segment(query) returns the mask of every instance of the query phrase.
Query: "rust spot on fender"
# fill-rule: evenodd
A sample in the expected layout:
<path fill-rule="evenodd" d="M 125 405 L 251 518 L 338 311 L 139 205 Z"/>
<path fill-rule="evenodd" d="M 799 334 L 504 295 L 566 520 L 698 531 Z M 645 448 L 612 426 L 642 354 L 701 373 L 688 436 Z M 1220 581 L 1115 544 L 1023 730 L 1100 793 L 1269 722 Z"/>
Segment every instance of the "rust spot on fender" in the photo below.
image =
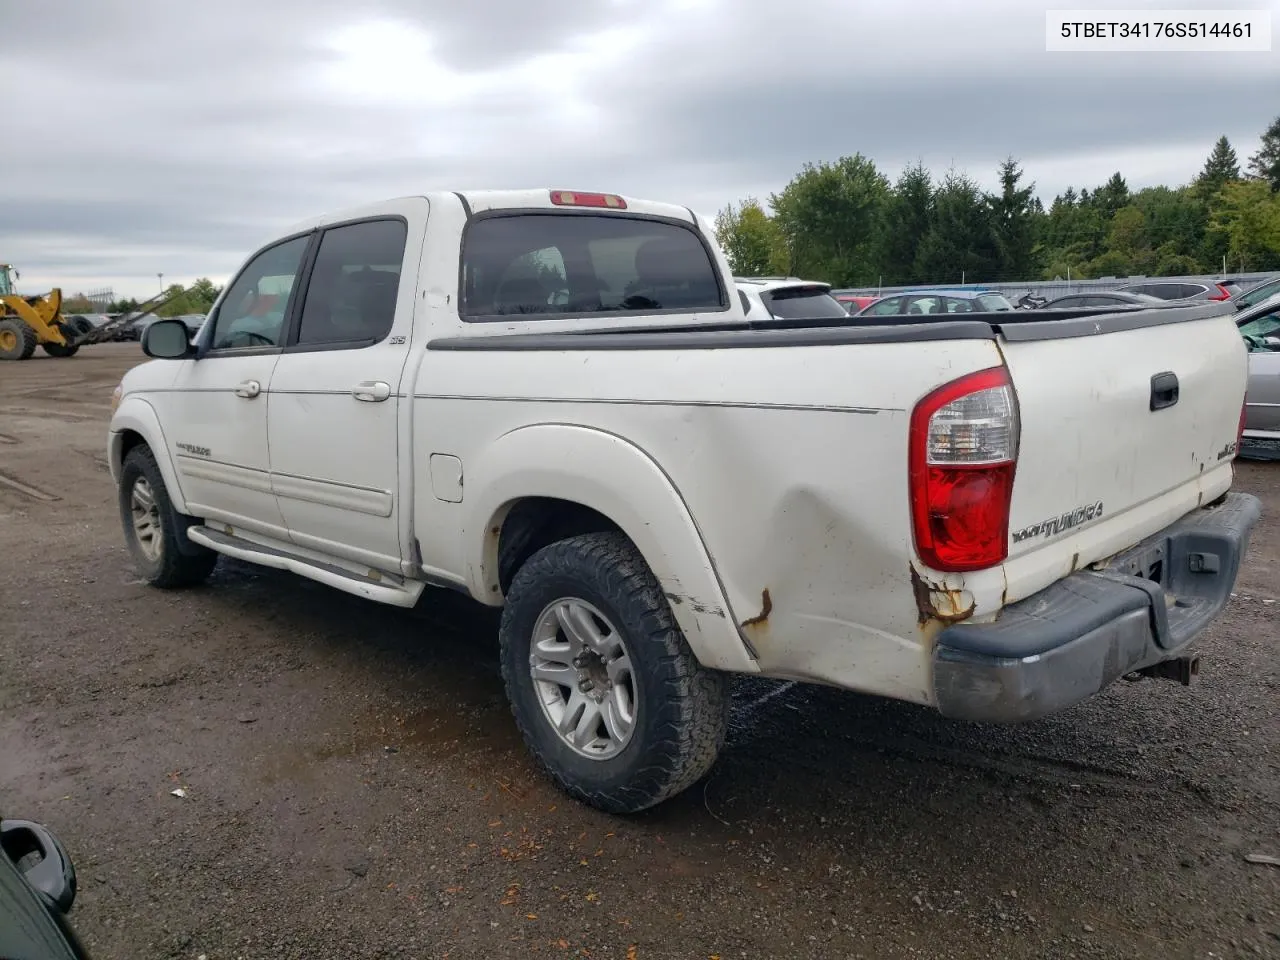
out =
<path fill-rule="evenodd" d="M 971 600 L 966 608 L 961 606 L 963 591 L 951 589 L 927 580 L 915 569 L 914 565 L 909 565 L 913 593 L 918 611 L 918 623 L 921 628 L 934 621 L 947 625 L 968 619 L 973 613 L 976 607 L 976 601 Z M 948 609 L 940 609 L 934 597 L 940 595 L 942 605 Z"/>
<path fill-rule="evenodd" d="M 1077 550 L 1073 555 L 1069 574 L 1075 572 L 1079 567 L 1079 553 Z"/>
<path fill-rule="evenodd" d="M 762 590 L 761 602 L 762 606 L 760 613 L 743 621 L 740 625 L 744 629 L 748 629 L 766 625 L 773 608 L 769 589 L 767 587 Z"/>

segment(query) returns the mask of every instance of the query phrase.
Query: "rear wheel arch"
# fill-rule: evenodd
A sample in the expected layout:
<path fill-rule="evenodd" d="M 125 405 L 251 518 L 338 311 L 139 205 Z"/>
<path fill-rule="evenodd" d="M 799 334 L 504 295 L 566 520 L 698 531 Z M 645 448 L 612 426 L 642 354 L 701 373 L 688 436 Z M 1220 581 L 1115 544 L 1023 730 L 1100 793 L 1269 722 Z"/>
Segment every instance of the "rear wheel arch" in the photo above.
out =
<path fill-rule="evenodd" d="M 539 550 L 555 542 L 588 533 L 622 531 L 617 523 L 599 511 L 574 501 L 552 497 L 530 496 L 505 505 L 500 522 L 491 525 L 490 530 L 497 529 L 497 574 L 500 593 L 506 594 L 517 571 Z"/>
<path fill-rule="evenodd" d="M 566 424 L 539 424 L 513 431 L 495 440 L 467 474 L 483 478 L 464 526 L 464 550 L 469 589 L 476 598 L 495 607 L 503 604 L 506 590 L 522 562 L 549 543 L 589 533 L 619 531 L 632 542 L 659 583 L 688 642 L 704 665 L 741 672 L 758 672 L 758 667 L 739 634 L 707 548 L 683 499 L 666 473 L 645 451 L 622 437 L 595 428 Z"/>

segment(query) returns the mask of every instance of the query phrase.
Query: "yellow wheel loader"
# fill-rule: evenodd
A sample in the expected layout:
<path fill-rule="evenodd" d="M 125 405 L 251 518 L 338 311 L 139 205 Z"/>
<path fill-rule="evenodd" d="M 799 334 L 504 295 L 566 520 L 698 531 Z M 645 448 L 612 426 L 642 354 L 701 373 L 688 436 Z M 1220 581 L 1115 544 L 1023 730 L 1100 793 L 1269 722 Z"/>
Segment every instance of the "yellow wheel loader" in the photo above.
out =
<path fill-rule="evenodd" d="M 77 335 L 91 331 L 93 326 L 82 317 L 65 320 L 61 314 L 62 295 L 60 289 L 55 289 L 45 296 L 24 296 L 15 292 L 13 281 L 18 275 L 8 264 L 0 264 L 0 360 L 27 360 L 39 345 L 53 357 L 70 357 L 79 348 L 75 341 Z"/>
<path fill-rule="evenodd" d="M 52 357 L 64 358 L 73 356 L 81 346 L 110 339 L 123 328 L 131 325 L 172 298 L 174 294 L 164 293 L 142 305 L 136 311 L 116 317 L 97 328 L 84 316 L 62 317 L 62 291 L 56 287 L 46 295 L 26 296 L 16 293 L 13 281 L 21 276 L 10 265 L 0 263 L 0 361 L 29 359 L 38 346 Z"/>

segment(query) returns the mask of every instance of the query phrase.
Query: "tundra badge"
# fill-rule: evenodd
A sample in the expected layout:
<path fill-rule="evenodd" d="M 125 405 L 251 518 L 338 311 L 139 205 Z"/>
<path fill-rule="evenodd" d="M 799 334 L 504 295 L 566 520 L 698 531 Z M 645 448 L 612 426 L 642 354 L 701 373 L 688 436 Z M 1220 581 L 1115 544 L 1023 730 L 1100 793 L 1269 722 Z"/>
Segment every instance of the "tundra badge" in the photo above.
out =
<path fill-rule="evenodd" d="M 1039 536 L 1051 538 L 1075 527 L 1101 517 L 1103 513 L 1103 504 L 1101 500 L 1089 505 L 1080 507 L 1072 511 L 1039 522 L 1014 532 L 1012 536 L 1015 543 Z"/>

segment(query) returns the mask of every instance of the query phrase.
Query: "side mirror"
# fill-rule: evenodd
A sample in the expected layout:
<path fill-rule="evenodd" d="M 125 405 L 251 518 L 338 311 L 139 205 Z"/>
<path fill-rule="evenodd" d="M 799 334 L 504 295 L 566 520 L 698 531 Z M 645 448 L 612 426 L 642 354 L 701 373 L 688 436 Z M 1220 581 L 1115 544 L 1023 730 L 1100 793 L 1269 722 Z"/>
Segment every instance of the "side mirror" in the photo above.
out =
<path fill-rule="evenodd" d="M 76 896 L 77 882 L 74 866 L 65 849 L 52 832 L 40 824 L 28 821 L 0 820 L 0 853 L 12 862 L 19 870 L 28 884 L 45 897 L 50 905 L 63 914 L 69 913 Z"/>
<path fill-rule="evenodd" d="M 190 342 L 190 333 L 185 323 L 177 319 L 165 319 L 156 321 L 147 326 L 142 335 L 142 349 L 147 356 L 159 359 L 183 359 L 191 356 L 195 353 Z"/>

